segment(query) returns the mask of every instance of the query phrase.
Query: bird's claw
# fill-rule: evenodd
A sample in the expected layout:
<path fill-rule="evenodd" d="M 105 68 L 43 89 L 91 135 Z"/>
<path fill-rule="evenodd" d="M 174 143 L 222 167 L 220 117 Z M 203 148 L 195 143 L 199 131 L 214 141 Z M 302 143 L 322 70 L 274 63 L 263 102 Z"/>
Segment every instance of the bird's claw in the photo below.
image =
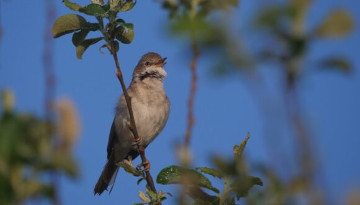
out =
<path fill-rule="evenodd" d="M 142 164 L 137 165 L 137 169 L 143 172 L 146 172 L 150 170 L 151 165 L 149 161 L 147 160 L 141 163 Z M 142 167 L 144 168 L 141 168 Z"/>

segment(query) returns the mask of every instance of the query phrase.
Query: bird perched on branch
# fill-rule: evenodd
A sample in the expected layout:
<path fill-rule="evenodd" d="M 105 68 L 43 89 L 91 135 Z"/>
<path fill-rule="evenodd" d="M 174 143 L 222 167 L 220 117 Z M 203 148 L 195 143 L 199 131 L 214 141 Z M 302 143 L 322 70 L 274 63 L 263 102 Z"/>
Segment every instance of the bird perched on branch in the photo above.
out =
<path fill-rule="evenodd" d="M 159 54 L 150 51 L 141 58 L 134 70 L 132 81 L 127 90 L 128 94 L 131 98 L 131 103 L 134 116 L 135 122 L 139 137 L 141 138 L 140 142 L 145 148 L 152 142 L 165 126 L 170 112 L 170 104 L 163 87 L 164 78 L 167 74 L 164 68 L 166 58 L 162 58 Z M 131 157 L 132 160 L 139 155 L 135 139 L 129 126 L 130 120 L 128 109 L 124 95 L 122 94 L 116 108 L 116 113 L 111 127 L 107 149 L 107 162 L 94 189 L 94 194 L 100 194 L 109 187 L 108 186 L 113 184 L 119 168 L 116 164 Z"/>

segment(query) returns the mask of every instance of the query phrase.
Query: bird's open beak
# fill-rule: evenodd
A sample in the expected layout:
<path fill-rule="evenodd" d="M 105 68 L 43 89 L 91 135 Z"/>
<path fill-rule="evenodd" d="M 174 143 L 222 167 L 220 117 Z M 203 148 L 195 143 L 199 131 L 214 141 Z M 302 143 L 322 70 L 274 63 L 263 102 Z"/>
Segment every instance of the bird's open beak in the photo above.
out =
<path fill-rule="evenodd" d="M 168 57 L 164 57 L 161 61 L 163 67 L 165 64 L 167 63 L 165 62 L 167 58 Z"/>
<path fill-rule="evenodd" d="M 156 63 L 154 64 L 162 67 L 166 64 L 165 60 L 166 62 L 167 57 L 165 57 L 163 58 Z"/>

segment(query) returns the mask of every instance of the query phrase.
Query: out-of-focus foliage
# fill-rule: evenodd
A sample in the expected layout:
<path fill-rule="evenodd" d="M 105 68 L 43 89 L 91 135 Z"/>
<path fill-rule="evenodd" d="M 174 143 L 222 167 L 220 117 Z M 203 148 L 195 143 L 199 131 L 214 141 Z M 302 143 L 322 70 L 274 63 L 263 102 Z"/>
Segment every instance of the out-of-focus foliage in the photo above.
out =
<path fill-rule="evenodd" d="M 213 157 L 213 163 L 216 168 L 202 167 L 198 167 L 194 169 L 186 168 L 182 166 L 177 166 L 175 165 L 169 166 L 161 170 L 157 177 L 157 183 L 162 184 L 182 184 L 187 195 L 193 200 L 194 204 L 233 204 L 242 197 L 247 196 L 249 191 L 253 186 L 258 185 L 262 186 L 263 184 L 262 180 L 257 177 L 249 176 L 243 153 L 247 142 L 250 136 L 248 135 L 244 141 L 239 145 L 235 145 L 233 149 L 234 157 L 231 161 L 221 157 Z M 214 187 L 209 179 L 204 174 L 220 179 L 223 183 L 222 193 L 220 192 L 221 188 Z M 210 190 L 214 195 L 209 194 L 202 189 Z M 185 200 L 183 199 L 179 201 Z"/>
<path fill-rule="evenodd" d="M 266 185 L 263 189 L 252 192 L 246 199 L 249 204 L 296 204 L 300 199 L 308 203 L 319 204 L 324 204 L 323 191 L 316 186 L 316 161 L 308 142 L 313 140 L 307 133 L 307 128 L 302 121 L 296 91 L 298 82 L 312 71 L 336 70 L 343 73 L 349 74 L 353 69 L 349 59 L 340 54 L 323 57 L 308 64 L 304 63 L 310 48 L 318 40 L 333 38 L 344 38 L 352 32 L 354 27 L 354 21 L 351 14 L 347 10 L 339 8 L 329 12 L 315 28 L 310 28 L 306 25 L 309 9 L 312 5 L 312 0 L 291 0 L 285 1 L 266 2 L 251 19 L 252 28 L 246 28 L 248 32 L 253 34 L 253 38 L 258 37 L 256 46 L 247 48 L 240 33 L 233 28 L 228 22 L 232 22 L 231 19 L 213 19 L 209 25 L 214 33 L 208 36 L 207 41 L 200 41 L 201 49 L 213 68 L 216 74 L 233 76 L 237 74 L 247 76 L 243 79 L 249 80 L 251 86 L 264 85 L 267 80 L 265 76 L 261 75 L 260 67 L 276 68 L 276 73 L 280 72 L 281 79 L 284 83 L 281 92 L 285 90 L 286 108 L 285 113 L 289 114 L 289 127 L 294 128 L 293 136 L 288 136 L 289 140 L 293 138 L 294 147 L 292 154 L 296 155 L 297 173 L 286 178 L 277 172 L 275 167 L 267 166 L 261 166 L 258 170 Z M 271 152 L 280 148 L 272 146 Z M 264 100 L 263 95 L 258 98 Z M 260 92 L 253 95 L 264 94 Z M 211 174 L 217 176 L 216 172 Z M 211 35 L 216 37 L 211 39 Z M 264 89 L 259 86 L 259 90 Z M 264 102 L 259 102 L 260 106 Z"/>
<path fill-rule="evenodd" d="M 70 131 L 65 130 L 72 129 L 63 124 L 66 119 L 71 123 L 70 117 L 63 113 L 60 118 L 62 131 L 58 133 L 61 143 L 55 145 L 52 136 L 56 134 L 55 129 L 55 125 L 44 119 L 31 114 L 21 113 L 17 113 L 14 109 L 14 99 L 13 94 L 9 91 L 5 90 L 2 94 L 2 112 L 0 118 L 0 204 L 19 204 L 24 202 L 29 199 L 34 198 L 40 199 L 45 198 L 52 200 L 54 196 L 54 188 L 49 179 L 52 173 L 59 172 L 71 177 L 78 177 L 78 167 L 71 153 L 71 148 L 75 141 L 69 141 L 69 136 L 78 135 L 78 132 Z M 68 112 L 67 108 L 63 107 L 60 112 Z"/>
<path fill-rule="evenodd" d="M 212 35 L 218 37 L 212 40 L 208 39 L 211 44 L 207 43 L 202 44 L 204 50 L 211 51 L 217 56 L 216 60 L 213 64 L 217 74 L 230 74 L 234 72 L 255 69 L 257 65 L 264 63 L 275 65 L 283 67 L 288 79 L 288 83 L 293 84 L 295 80 L 302 75 L 304 68 L 300 66 L 292 66 L 298 59 L 306 56 L 310 45 L 314 42 L 326 38 L 343 38 L 352 32 L 354 25 L 353 19 L 350 13 L 344 9 L 339 8 L 332 11 L 323 19 L 321 23 L 314 28 L 309 29 L 305 26 L 308 11 L 312 4 L 310 0 L 292 0 L 285 3 L 269 3 L 258 12 L 253 18 L 252 24 L 254 28 L 249 28 L 253 33 L 261 38 L 260 41 L 266 40 L 260 48 L 254 49 L 244 47 L 241 36 L 232 32 L 232 30 L 224 26 L 223 22 L 214 21 L 213 28 L 214 33 Z M 331 56 L 320 59 L 311 66 L 321 68 L 321 70 L 337 70 L 349 73 L 352 69 L 350 61 L 344 56 Z M 308 65 L 306 69 L 310 69 Z"/>
<path fill-rule="evenodd" d="M 212 13 L 219 10 L 225 11 L 229 12 L 231 9 L 239 4 L 239 0 L 163 0 L 162 3 L 163 8 L 169 11 L 169 15 L 172 20 L 170 26 L 170 30 L 173 35 L 181 35 L 190 38 L 192 42 L 206 43 L 211 40 L 212 42 L 214 38 L 217 38 L 215 29 L 212 24 L 207 17 Z"/>

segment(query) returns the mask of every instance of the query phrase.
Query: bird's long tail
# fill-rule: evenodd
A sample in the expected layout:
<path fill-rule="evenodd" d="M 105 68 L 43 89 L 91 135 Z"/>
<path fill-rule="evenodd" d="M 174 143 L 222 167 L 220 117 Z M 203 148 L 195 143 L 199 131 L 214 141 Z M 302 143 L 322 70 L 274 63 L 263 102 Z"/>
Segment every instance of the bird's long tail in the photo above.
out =
<path fill-rule="evenodd" d="M 116 176 L 119 168 L 115 164 L 113 156 L 111 155 L 106 164 L 97 183 L 96 184 L 94 190 L 94 195 L 99 194 L 97 195 L 101 195 L 103 192 L 103 191 L 107 190 L 108 186 L 114 183 L 115 179 Z"/>

